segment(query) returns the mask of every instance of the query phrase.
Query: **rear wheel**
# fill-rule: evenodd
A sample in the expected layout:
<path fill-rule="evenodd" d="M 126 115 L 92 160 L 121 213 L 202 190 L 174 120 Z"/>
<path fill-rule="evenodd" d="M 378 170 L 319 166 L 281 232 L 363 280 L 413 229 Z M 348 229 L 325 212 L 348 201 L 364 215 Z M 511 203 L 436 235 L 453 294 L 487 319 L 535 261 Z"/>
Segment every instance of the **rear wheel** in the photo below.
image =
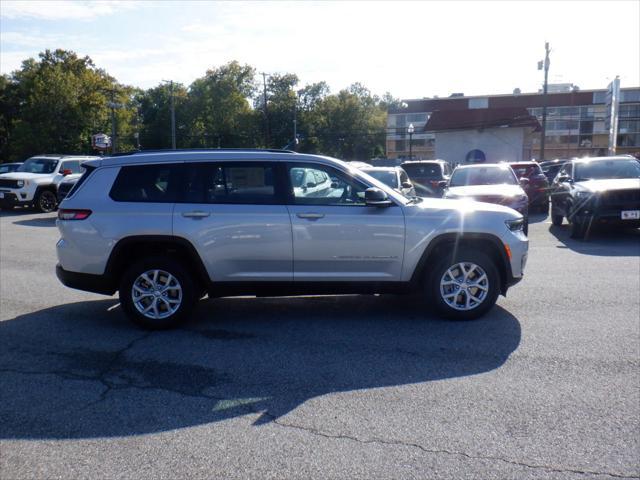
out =
<path fill-rule="evenodd" d="M 39 192 L 35 200 L 35 206 L 37 210 L 43 213 L 50 213 L 56 210 L 57 206 L 57 200 L 56 196 L 52 191 L 48 190 L 44 190 Z"/>
<path fill-rule="evenodd" d="M 570 225 L 570 237 L 574 239 L 584 239 L 586 232 L 586 228 L 587 222 L 580 220 L 576 218 L 572 218 Z"/>
<path fill-rule="evenodd" d="M 177 261 L 170 258 L 153 257 L 139 261 L 126 271 L 121 282 L 119 292 L 121 306 L 130 319 L 141 327 L 149 329 L 164 329 L 176 327 L 188 318 L 196 301 L 199 290 L 194 283 L 188 271 Z"/>
<path fill-rule="evenodd" d="M 552 212 L 551 219 L 553 225 L 556 226 L 561 226 L 563 222 L 563 215 L 559 214 L 556 214 Z"/>
<path fill-rule="evenodd" d="M 445 255 L 431 271 L 426 283 L 427 293 L 439 313 L 446 318 L 461 320 L 471 320 L 481 316 L 494 306 L 500 291 L 500 276 L 497 268 L 493 260 L 482 252 L 470 249 L 462 248 L 456 252 L 454 257 L 452 252 Z"/>

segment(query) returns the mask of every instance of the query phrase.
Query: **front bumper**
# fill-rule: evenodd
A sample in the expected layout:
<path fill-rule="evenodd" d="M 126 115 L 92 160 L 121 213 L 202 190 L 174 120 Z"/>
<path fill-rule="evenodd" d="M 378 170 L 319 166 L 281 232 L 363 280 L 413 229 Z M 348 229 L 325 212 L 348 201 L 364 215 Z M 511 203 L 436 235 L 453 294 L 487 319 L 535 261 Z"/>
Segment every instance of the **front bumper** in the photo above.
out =
<path fill-rule="evenodd" d="M 31 201 L 26 199 L 26 194 L 23 194 L 6 191 L 0 191 L 0 206 L 14 206 L 27 205 L 31 203 Z"/>

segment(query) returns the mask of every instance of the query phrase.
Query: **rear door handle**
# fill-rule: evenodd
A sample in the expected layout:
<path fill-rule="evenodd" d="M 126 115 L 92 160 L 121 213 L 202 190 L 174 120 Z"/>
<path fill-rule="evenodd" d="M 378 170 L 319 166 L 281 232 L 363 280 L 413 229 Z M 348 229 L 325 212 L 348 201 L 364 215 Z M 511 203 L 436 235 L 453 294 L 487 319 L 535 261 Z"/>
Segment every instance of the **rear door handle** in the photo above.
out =
<path fill-rule="evenodd" d="M 183 211 L 182 216 L 188 218 L 203 218 L 211 216 L 209 212 L 201 211 L 192 211 L 190 212 L 184 212 Z"/>
<path fill-rule="evenodd" d="M 325 215 L 320 213 L 297 213 L 297 217 L 303 219 L 311 219 L 311 220 L 324 218 Z"/>

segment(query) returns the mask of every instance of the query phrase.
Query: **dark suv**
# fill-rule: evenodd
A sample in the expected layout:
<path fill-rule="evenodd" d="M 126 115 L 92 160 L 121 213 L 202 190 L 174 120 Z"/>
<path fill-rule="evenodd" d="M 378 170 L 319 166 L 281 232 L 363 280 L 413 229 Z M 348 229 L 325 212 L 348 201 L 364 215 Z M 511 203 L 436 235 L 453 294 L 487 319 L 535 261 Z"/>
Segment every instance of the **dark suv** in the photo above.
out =
<path fill-rule="evenodd" d="M 588 233 L 592 225 L 597 224 L 635 228 L 640 226 L 640 163 L 632 157 L 597 157 L 595 158 L 575 159 L 565 164 L 559 172 L 552 185 L 551 206 L 552 223 L 557 226 L 562 224 L 565 216 L 571 225 L 571 238 L 582 238 Z"/>
<path fill-rule="evenodd" d="M 521 162 L 509 163 L 519 180 L 526 177 L 527 182 L 523 182 L 523 187 L 529 199 L 529 210 L 547 213 L 549 206 L 549 182 L 547 178 L 539 164 L 533 161 L 525 161 Z"/>
<path fill-rule="evenodd" d="M 401 164 L 401 167 L 406 171 L 415 187 L 416 193 L 420 196 L 426 196 L 441 197 L 447 184 L 452 172 L 450 165 L 445 160 L 431 160 L 427 161 L 408 161 Z"/>

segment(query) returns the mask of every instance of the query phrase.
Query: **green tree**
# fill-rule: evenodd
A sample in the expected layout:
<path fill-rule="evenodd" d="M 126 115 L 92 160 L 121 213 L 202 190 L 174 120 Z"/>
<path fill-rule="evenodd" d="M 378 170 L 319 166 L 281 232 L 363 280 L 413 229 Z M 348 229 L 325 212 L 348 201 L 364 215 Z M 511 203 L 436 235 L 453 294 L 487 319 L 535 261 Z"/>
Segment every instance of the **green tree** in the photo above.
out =
<path fill-rule="evenodd" d="M 100 130 L 109 132 L 110 116 L 109 101 L 121 106 L 116 113 L 116 118 L 124 134 L 128 130 L 131 117 L 130 98 L 131 88 L 118 85 L 114 78 L 95 66 L 89 57 L 78 57 L 74 52 L 62 50 L 47 50 L 39 55 L 39 60 L 29 59 L 24 61 L 21 68 L 12 74 L 9 80 L 17 108 L 9 126 L 11 137 L 8 153 L 11 158 L 21 158 L 43 152 L 78 153 L 91 153 L 90 136 Z"/>
<path fill-rule="evenodd" d="M 138 105 L 140 143 L 143 149 L 156 149 L 171 148 L 171 89 L 173 89 L 176 129 L 176 146 L 179 148 L 187 146 L 190 142 L 188 104 L 188 91 L 182 84 L 174 83 L 172 88 L 170 84 L 163 84 L 138 93 L 135 99 Z"/>
<path fill-rule="evenodd" d="M 250 147 L 255 146 L 256 138 L 256 114 L 251 108 L 249 100 L 254 94 L 256 87 L 254 80 L 255 74 L 255 69 L 248 65 L 241 65 L 237 62 L 233 61 L 221 67 L 208 70 L 205 76 L 195 80 L 190 86 L 187 104 L 189 131 L 185 138 L 188 147 Z"/>

